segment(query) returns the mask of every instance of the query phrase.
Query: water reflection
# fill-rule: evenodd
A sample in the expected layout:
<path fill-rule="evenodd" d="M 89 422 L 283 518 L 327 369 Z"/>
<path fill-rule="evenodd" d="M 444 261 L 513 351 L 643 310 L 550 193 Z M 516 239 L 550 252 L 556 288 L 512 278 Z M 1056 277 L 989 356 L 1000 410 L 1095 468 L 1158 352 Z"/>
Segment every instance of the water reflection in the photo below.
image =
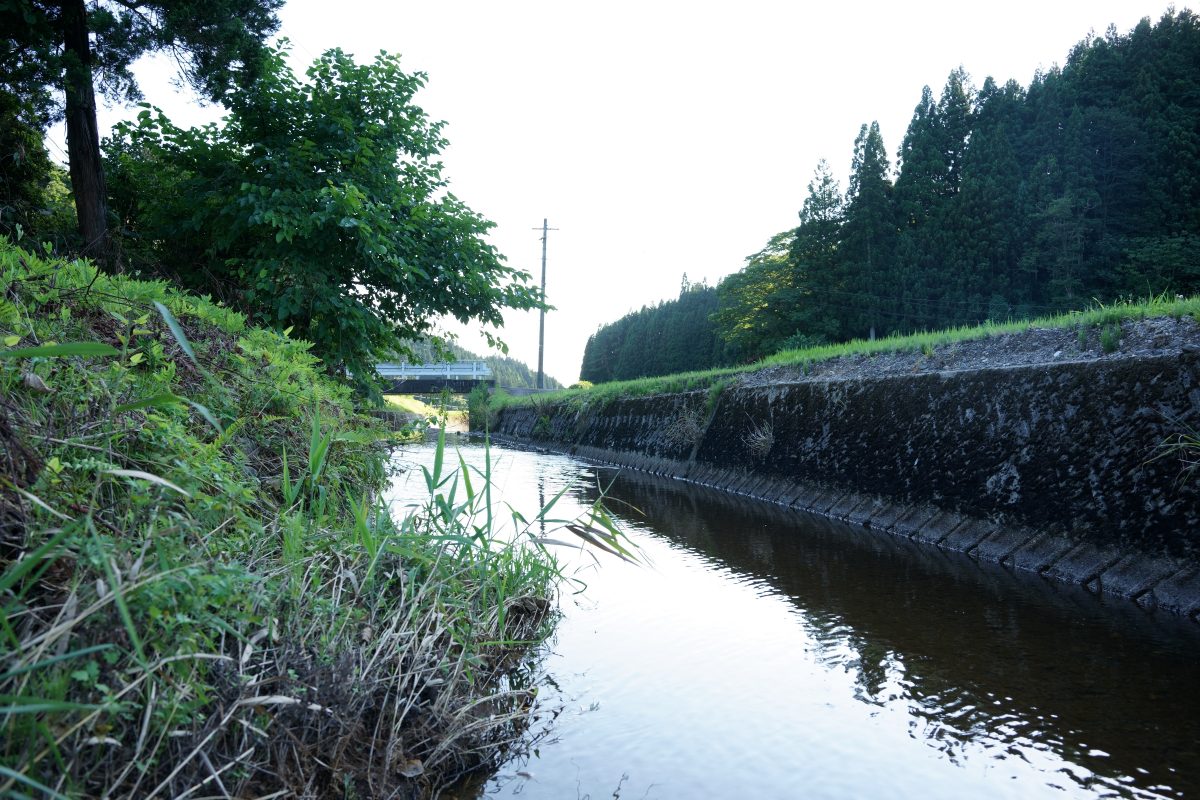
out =
<path fill-rule="evenodd" d="M 853 674 L 856 700 L 880 707 L 900 707 L 909 716 L 908 731 L 956 763 L 983 747 L 993 759 L 1016 759 L 1058 771 L 1049 784 L 1091 790 L 1099 796 L 1189 796 L 1200 789 L 1200 641 L 1195 624 L 1171 617 L 1151 617 L 1126 602 L 1102 600 L 1077 589 L 1011 573 L 966 557 L 813 517 L 638 474 L 621 473 L 611 487 L 611 495 L 644 511 L 643 527 L 739 576 L 738 580 L 760 582 L 792 602 L 824 668 Z M 584 488 L 581 499 L 590 503 L 596 492 Z"/>
<path fill-rule="evenodd" d="M 621 796 L 646 798 L 809 797 L 1183 797 L 1200 793 L 1200 632 L 1187 620 L 1146 616 L 1140 609 L 891 537 L 645 475 L 590 468 L 562 456 L 506 451 L 495 476 L 503 495 L 526 518 L 568 486 L 552 517 L 569 518 L 597 499 L 596 485 L 610 483 L 611 507 L 653 565 L 634 569 L 613 560 L 578 559 L 571 568 L 589 587 L 583 596 L 563 595 L 564 616 L 546 666 L 559 688 L 547 683 L 545 702 L 566 707 L 537 758 L 506 767 L 486 794 L 529 798 L 608 797 L 621 785 Z M 468 461 L 482 462 L 481 450 L 464 448 Z M 561 537 L 549 523 L 537 532 Z"/>

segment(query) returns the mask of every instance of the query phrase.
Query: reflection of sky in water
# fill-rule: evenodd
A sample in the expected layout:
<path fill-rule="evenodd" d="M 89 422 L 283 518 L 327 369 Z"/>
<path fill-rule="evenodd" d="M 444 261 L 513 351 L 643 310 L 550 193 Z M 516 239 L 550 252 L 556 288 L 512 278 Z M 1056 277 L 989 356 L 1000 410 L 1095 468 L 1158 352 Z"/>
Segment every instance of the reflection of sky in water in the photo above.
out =
<path fill-rule="evenodd" d="M 1197 790 L 1200 767 L 1200 638 L 1193 627 L 1145 617 L 1131 606 L 1110 604 L 907 543 L 644 477 L 616 482 L 610 505 L 650 566 L 635 567 L 563 547 L 558 554 L 588 591 L 561 597 L 565 615 L 544 666 L 561 691 L 544 690 L 545 703 L 566 705 L 539 757 L 506 767 L 489 793 L 541 798 L 608 797 L 621 785 L 621 797 L 1174 797 Z M 536 505 L 569 486 L 550 517 L 572 518 L 596 497 L 596 479 L 608 483 L 613 475 L 554 455 L 494 450 L 496 488 L 529 519 Z M 417 470 L 397 480 L 397 497 L 421 496 L 425 483 Z M 482 462 L 481 449 L 464 448 L 468 460 Z M 572 538 L 550 524 L 547 536 Z"/>

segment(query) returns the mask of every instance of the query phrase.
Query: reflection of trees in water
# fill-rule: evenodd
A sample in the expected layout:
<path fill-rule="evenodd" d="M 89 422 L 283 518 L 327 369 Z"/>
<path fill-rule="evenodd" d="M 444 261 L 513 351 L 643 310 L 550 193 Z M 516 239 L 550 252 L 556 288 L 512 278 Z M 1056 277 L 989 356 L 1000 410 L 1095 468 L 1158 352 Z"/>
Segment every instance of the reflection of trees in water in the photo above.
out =
<path fill-rule="evenodd" d="M 824 666 L 853 674 L 856 699 L 910 715 L 910 734 L 939 749 L 955 762 L 981 747 L 995 757 L 1029 758 L 1036 750 L 1049 750 L 1085 768 L 1072 776 L 1078 786 L 1098 781 L 1110 788 L 1120 776 L 1132 776 L 1137 787 L 1165 784 L 1183 792 L 1200 788 L 1200 636 L 1192 623 L 1172 618 L 1150 618 L 1126 601 L 1104 602 L 1082 592 L 909 541 L 668 480 L 624 473 L 612 484 L 611 495 L 644 511 L 639 523 L 676 546 L 686 547 L 717 568 L 729 568 L 765 583 L 793 602 Z M 595 486 L 583 486 L 577 491 L 588 503 L 596 498 Z"/>

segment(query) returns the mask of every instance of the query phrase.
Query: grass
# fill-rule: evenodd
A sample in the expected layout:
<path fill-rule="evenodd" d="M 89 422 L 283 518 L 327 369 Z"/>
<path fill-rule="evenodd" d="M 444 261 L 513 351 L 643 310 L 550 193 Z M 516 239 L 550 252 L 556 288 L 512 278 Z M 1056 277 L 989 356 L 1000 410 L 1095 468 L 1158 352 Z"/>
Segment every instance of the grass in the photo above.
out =
<path fill-rule="evenodd" d="M 469 772 L 490 769 L 521 748 L 533 705 L 533 658 L 554 624 L 553 599 L 561 575 L 545 544 L 518 513 L 515 540 L 491 506 L 490 473 L 453 460 L 441 438 L 423 508 L 396 520 L 379 498 L 389 479 L 385 430 L 354 410 L 347 389 L 329 381 L 306 343 L 248 326 L 241 317 L 204 299 L 177 294 L 164 285 L 99 275 L 88 263 L 45 260 L 0 241 L 0 668 L 0 796 L 89 797 L 434 796 Z M 625 558 L 629 555 L 604 510 L 595 507 L 579 520 L 549 520 L 553 503 L 536 515 Z"/>
<path fill-rule="evenodd" d="M 569 406 L 584 407 L 596 404 L 603 405 L 620 398 L 675 393 L 716 388 L 717 393 L 739 375 L 774 366 L 799 367 L 807 374 L 815 363 L 848 356 L 890 353 L 920 353 L 930 357 L 939 346 L 1038 329 L 1078 329 L 1081 348 L 1086 345 L 1088 330 L 1099 328 L 1103 352 L 1113 352 L 1119 344 L 1121 321 L 1160 317 L 1191 317 L 1200 323 L 1200 297 L 1169 299 L 1163 295 L 1143 301 L 1123 301 L 1110 304 L 1098 304 L 1085 310 L 1026 320 L 996 322 L 868 340 L 864 339 L 781 352 L 750 365 L 599 384 L 587 389 L 571 389 L 539 395 L 537 401 L 543 403 L 565 403 Z M 532 398 L 501 395 L 494 400 L 493 408 L 529 405 Z"/>

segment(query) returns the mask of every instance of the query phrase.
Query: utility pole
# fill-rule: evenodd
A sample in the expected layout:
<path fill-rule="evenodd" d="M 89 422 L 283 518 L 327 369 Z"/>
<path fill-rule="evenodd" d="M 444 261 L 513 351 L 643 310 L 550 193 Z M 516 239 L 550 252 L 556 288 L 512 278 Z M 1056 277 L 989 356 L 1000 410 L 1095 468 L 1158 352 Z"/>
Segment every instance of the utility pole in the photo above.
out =
<path fill-rule="evenodd" d="M 544 350 L 545 312 L 543 308 L 539 313 L 539 341 L 538 366 L 536 388 L 540 390 L 544 388 L 544 371 L 543 366 Z M 548 232 L 553 229 L 548 227 L 548 220 L 544 218 L 542 229 L 542 251 L 541 292 L 544 304 L 546 293 L 546 269 Z"/>

